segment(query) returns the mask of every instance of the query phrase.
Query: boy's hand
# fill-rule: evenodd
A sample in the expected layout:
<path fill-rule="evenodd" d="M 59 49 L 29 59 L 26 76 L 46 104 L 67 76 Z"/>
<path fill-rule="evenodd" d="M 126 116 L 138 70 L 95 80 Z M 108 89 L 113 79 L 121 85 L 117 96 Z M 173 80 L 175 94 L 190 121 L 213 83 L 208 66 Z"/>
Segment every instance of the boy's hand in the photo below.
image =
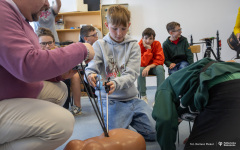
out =
<path fill-rule="evenodd" d="M 115 91 L 115 86 L 113 81 L 111 81 L 107 83 L 108 86 L 110 86 L 110 90 L 108 94 L 110 95 L 111 94 Z M 105 85 L 102 85 L 105 86 Z M 103 83 L 104 84 L 104 83 Z"/>
<path fill-rule="evenodd" d="M 59 48 L 56 44 L 54 47 L 49 50 L 52 50 L 58 48 Z"/>
<path fill-rule="evenodd" d="M 142 76 L 144 77 L 148 76 L 150 68 L 150 67 L 147 66 L 142 72 Z"/>
<path fill-rule="evenodd" d="M 89 75 L 88 76 L 87 78 L 91 86 L 95 88 L 96 86 L 96 82 L 97 74 L 93 73 Z"/>
<path fill-rule="evenodd" d="M 151 49 L 151 45 L 147 45 L 143 40 L 143 45 L 145 48 L 146 49 Z"/>
<path fill-rule="evenodd" d="M 176 65 L 175 63 L 171 63 L 169 67 L 169 69 L 173 69 Z"/>

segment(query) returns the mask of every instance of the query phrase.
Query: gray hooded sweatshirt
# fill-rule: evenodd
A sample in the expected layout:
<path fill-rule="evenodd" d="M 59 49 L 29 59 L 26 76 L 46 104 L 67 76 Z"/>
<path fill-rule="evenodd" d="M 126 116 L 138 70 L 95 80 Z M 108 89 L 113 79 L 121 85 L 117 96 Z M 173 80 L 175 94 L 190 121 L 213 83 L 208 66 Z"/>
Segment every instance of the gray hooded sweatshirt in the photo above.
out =
<path fill-rule="evenodd" d="M 141 57 L 141 53 L 140 48 L 136 40 L 132 39 L 130 36 L 126 35 L 124 41 L 120 43 L 113 41 L 110 37 L 109 33 L 102 39 L 100 39 L 93 44 L 93 46 L 95 53 L 94 59 L 89 63 L 87 68 L 85 69 L 87 76 L 92 73 L 95 73 L 102 76 L 103 82 L 106 82 L 109 77 L 111 82 L 113 80 L 116 88 L 114 92 L 110 96 L 109 94 L 109 99 L 123 101 L 127 101 L 137 97 L 138 91 L 134 83 L 139 75 L 140 69 Z M 104 100 L 106 97 L 105 89 L 102 89 L 101 96 Z M 96 94 L 99 98 L 99 91 L 96 91 Z"/>

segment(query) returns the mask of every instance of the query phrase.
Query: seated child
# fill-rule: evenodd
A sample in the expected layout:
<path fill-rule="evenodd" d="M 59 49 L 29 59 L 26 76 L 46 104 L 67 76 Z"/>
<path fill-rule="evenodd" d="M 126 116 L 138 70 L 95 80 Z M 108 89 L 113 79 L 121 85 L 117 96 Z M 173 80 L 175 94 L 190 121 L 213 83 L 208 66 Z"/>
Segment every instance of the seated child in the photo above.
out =
<path fill-rule="evenodd" d="M 98 40 L 98 34 L 95 28 L 96 27 L 94 27 L 90 25 L 85 25 L 87 26 L 83 26 L 80 31 L 80 38 L 79 42 L 85 43 L 89 43 L 91 45 Z M 95 89 L 93 87 L 87 85 L 87 84 L 84 80 L 84 84 L 88 86 L 86 86 L 87 88 L 88 89 L 84 89 L 85 91 L 89 90 L 87 91 L 92 91 L 93 93 L 93 95 L 89 95 L 94 98 L 96 97 L 95 93 Z M 89 87 L 90 87 L 92 88 L 90 90 Z M 87 63 L 86 67 L 88 65 Z M 77 79 L 76 77 L 75 79 Z"/>
<path fill-rule="evenodd" d="M 80 82 L 80 78 L 78 74 L 79 73 L 77 73 L 73 75 L 73 77 L 69 80 L 71 80 L 71 84 L 70 84 L 73 94 L 74 105 L 71 107 L 71 111 L 73 115 L 80 115 L 82 110 L 81 105 L 81 91 Z M 57 48 L 56 44 L 55 46 L 55 41 L 54 37 L 52 33 L 49 29 L 45 28 L 38 28 L 37 32 L 36 32 L 39 38 L 39 42 L 43 50 L 49 50 Z"/>
<path fill-rule="evenodd" d="M 85 25 L 87 26 L 83 26 L 80 31 L 80 41 L 78 42 L 86 43 L 90 43 L 88 44 L 93 45 L 94 42 L 98 40 L 98 36 L 97 32 L 94 27 L 90 25 Z"/>
<path fill-rule="evenodd" d="M 150 28 L 146 28 L 143 32 L 142 34 L 142 38 L 139 43 L 141 50 L 141 61 L 140 74 L 138 78 L 138 89 L 143 101 L 144 100 L 147 104 L 148 102 L 148 100 L 146 94 L 146 79 L 145 77 L 149 75 L 156 75 L 157 77 L 157 87 L 159 87 L 164 80 L 165 78 L 165 72 L 163 67 L 164 61 L 164 55 L 163 50 L 159 41 L 156 41 L 155 38 L 156 35 L 154 30 Z"/>
<path fill-rule="evenodd" d="M 188 43 L 187 38 L 181 35 L 182 31 L 181 27 L 180 29 L 180 24 L 176 22 L 169 22 L 166 27 L 168 32 L 170 35 L 163 44 L 163 48 L 165 59 L 165 64 L 168 68 L 169 75 L 193 63 L 193 55 L 191 51 L 190 47 Z"/>

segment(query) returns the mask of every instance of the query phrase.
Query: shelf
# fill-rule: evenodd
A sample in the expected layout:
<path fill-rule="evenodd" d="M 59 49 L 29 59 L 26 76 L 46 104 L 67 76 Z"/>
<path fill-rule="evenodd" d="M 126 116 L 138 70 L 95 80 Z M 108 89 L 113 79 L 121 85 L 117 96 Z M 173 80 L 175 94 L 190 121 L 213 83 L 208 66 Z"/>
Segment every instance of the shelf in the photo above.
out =
<path fill-rule="evenodd" d="M 57 31 L 59 39 L 60 42 L 69 41 L 69 40 L 75 42 L 79 41 L 79 39 L 80 29 L 76 27 L 79 27 L 84 24 L 89 25 L 93 25 L 93 26 L 98 28 L 101 32 L 102 31 L 101 18 L 101 12 L 99 11 L 92 11 L 84 12 L 76 11 L 74 12 L 68 12 L 58 13 L 58 14 L 55 19 L 57 22 L 59 19 L 63 19 L 64 23 L 64 29 L 57 29 Z M 72 27 L 77 28 L 75 29 L 69 29 Z"/>
<path fill-rule="evenodd" d="M 65 16 L 71 16 L 86 15 L 100 15 L 100 11 L 90 11 L 84 12 L 77 11 L 73 12 L 68 12 L 58 13 L 58 16 L 64 15 Z"/>
<path fill-rule="evenodd" d="M 59 29 L 55 30 L 58 32 L 62 32 L 73 31 L 80 31 L 80 29 Z"/>
<path fill-rule="evenodd" d="M 55 31 L 60 32 L 73 32 L 77 31 L 80 32 L 80 29 L 58 29 Z M 101 28 L 97 28 L 100 30 L 101 32 Z"/>

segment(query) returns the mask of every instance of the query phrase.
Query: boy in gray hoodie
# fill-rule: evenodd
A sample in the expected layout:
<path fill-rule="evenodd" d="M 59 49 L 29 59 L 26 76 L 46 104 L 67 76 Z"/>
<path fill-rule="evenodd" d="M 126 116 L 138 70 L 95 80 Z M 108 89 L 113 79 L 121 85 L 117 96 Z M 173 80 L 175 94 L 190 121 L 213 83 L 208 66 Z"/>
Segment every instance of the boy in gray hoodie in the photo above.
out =
<path fill-rule="evenodd" d="M 96 87 L 96 76 L 100 74 L 105 83 L 109 77 L 111 81 L 106 84 L 111 87 L 110 88 L 108 100 L 109 100 L 108 112 L 109 116 L 109 129 L 120 128 L 128 128 L 130 125 L 146 139 L 152 141 L 156 139 L 155 122 L 151 116 L 152 108 L 143 101 L 137 98 L 138 91 L 134 84 L 139 75 L 140 69 L 141 55 L 140 48 L 136 40 L 130 38 L 130 36 L 126 35 L 131 24 L 130 21 L 130 12 L 124 6 L 118 5 L 109 7 L 107 14 L 107 21 L 105 24 L 109 31 L 109 32 L 104 38 L 99 40 L 95 42 L 93 46 L 95 51 L 95 56 L 93 60 L 89 63 L 85 71 L 86 71 L 87 77 L 90 83 L 93 87 Z M 102 91 L 101 95 L 103 102 L 103 109 L 105 121 L 106 124 L 106 93 Z M 99 98 L 99 92 L 101 91 L 95 91 Z"/>

